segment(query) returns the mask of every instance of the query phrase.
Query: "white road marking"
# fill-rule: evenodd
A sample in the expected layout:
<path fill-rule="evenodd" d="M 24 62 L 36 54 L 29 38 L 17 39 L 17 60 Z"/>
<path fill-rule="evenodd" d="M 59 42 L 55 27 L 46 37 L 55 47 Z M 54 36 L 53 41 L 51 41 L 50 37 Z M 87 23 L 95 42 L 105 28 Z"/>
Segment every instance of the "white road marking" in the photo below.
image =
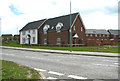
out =
<path fill-rule="evenodd" d="M 118 62 L 118 60 L 105 60 L 103 61 L 114 62 Z"/>
<path fill-rule="evenodd" d="M 51 77 L 46 78 L 49 79 L 56 79 L 58 78 Z"/>
<path fill-rule="evenodd" d="M 11 56 L 16 56 L 13 54 L 8 54 Z"/>
<path fill-rule="evenodd" d="M 119 64 L 117 63 L 113 63 L 117 65 Z"/>
<path fill-rule="evenodd" d="M 101 64 L 94 64 L 97 65 L 103 65 Z"/>
<path fill-rule="evenodd" d="M 45 72 L 46 70 L 35 68 L 34 67 L 35 70 Z"/>
<path fill-rule="evenodd" d="M 64 75 L 64 74 L 56 72 L 50 71 L 47 73 L 57 75 L 61 76 Z"/>
<path fill-rule="evenodd" d="M 72 75 L 67 76 L 74 79 L 88 79 L 85 77 L 83 77 Z"/>
<path fill-rule="evenodd" d="M 115 65 L 111 65 L 103 64 L 92 64 L 94 65 L 101 66 L 105 66 L 109 67 L 110 66 L 115 67 L 119 67 Z"/>

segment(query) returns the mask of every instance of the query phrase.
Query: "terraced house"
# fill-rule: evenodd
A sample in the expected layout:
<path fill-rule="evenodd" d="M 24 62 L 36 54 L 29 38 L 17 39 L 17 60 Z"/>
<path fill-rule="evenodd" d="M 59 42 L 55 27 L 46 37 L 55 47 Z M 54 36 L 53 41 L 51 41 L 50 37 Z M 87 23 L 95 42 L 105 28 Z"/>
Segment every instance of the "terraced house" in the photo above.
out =
<path fill-rule="evenodd" d="M 56 46 L 60 45 L 58 46 L 69 46 L 70 42 L 70 15 L 66 15 L 62 16 L 48 19 L 45 19 L 37 21 L 31 22 L 24 26 L 20 31 L 20 44 L 32 44 L 36 45 L 34 44 L 43 45 Z M 85 45 L 86 43 L 85 28 L 80 15 L 79 13 L 73 13 L 75 14 L 71 14 L 72 20 L 71 19 L 72 23 L 72 27 L 71 25 L 72 30 L 73 44 L 74 45 Z"/>
<path fill-rule="evenodd" d="M 110 39 L 109 38 L 109 34 L 110 36 L 109 32 L 106 31 L 108 30 L 98 29 L 86 29 L 86 34 L 87 42 L 87 46 L 100 46 L 107 45 L 111 45 Z"/>

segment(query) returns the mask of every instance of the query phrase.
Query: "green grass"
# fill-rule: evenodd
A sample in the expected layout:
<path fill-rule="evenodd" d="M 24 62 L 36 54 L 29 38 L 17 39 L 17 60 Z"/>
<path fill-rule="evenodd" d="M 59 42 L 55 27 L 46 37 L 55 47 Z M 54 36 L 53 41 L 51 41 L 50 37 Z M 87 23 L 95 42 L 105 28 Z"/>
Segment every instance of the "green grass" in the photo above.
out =
<path fill-rule="evenodd" d="M 40 77 L 39 73 L 35 70 L 25 66 L 19 65 L 21 64 L 17 64 L 15 63 L 10 61 L 0 60 L 1 63 L 2 61 L 2 69 L 0 69 L 2 72 L 2 79 L 40 79 Z"/>
<path fill-rule="evenodd" d="M 72 50 L 75 51 L 81 51 L 94 52 L 100 52 L 113 53 L 120 53 L 120 51 L 118 51 L 118 47 L 114 47 L 108 46 L 110 47 L 106 46 L 83 46 L 79 47 L 73 47 Z M 29 48 L 40 49 L 44 49 L 57 50 L 68 50 L 69 52 L 70 48 L 68 47 L 57 47 L 43 46 L 29 46 L 17 44 L 11 43 L 9 44 L 1 44 L 4 46 L 9 46 L 16 47 Z"/>

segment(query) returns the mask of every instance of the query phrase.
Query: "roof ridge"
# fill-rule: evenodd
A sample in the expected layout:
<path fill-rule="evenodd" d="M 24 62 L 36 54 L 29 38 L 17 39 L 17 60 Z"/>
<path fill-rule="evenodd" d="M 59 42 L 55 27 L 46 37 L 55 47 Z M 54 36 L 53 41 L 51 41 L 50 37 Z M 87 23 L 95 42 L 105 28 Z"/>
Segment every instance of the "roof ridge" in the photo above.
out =
<path fill-rule="evenodd" d="M 48 20 L 58 18 L 68 16 L 71 14 L 66 14 L 68 15 L 64 15 L 51 18 L 48 18 Z M 74 13 L 73 13 L 70 15 L 79 14 L 79 12 L 78 12 Z"/>

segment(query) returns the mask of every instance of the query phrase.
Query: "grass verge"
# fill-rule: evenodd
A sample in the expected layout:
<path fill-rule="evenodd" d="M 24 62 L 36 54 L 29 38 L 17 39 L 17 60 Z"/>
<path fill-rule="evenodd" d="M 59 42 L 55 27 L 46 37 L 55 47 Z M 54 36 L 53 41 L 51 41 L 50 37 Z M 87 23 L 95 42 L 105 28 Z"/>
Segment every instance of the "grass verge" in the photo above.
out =
<path fill-rule="evenodd" d="M 37 71 L 31 68 L 18 64 L 15 63 L 10 61 L 0 60 L 1 63 L 2 61 L 2 69 L 0 69 L 2 72 L 2 79 L 40 79 L 41 76 L 40 75 Z"/>
<path fill-rule="evenodd" d="M 119 49 L 116 45 L 116 47 L 108 46 L 88 46 L 90 47 L 86 46 L 81 46 L 83 47 L 72 47 L 72 50 L 75 51 L 81 51 L 94 52 L 100 52 L 113 53 L 120 53 Z M 43 46 L 29 46 L 17 44 L 13 44 L 12 43 L 8 44 L 1 44 L 4 46 L 9 46 L 16 47 L 29 48 L 40 49 L 44 49 L 57 50 L 65 50 L 69 51 L 71 49 L 68 47 L 57 47 Z"/>

